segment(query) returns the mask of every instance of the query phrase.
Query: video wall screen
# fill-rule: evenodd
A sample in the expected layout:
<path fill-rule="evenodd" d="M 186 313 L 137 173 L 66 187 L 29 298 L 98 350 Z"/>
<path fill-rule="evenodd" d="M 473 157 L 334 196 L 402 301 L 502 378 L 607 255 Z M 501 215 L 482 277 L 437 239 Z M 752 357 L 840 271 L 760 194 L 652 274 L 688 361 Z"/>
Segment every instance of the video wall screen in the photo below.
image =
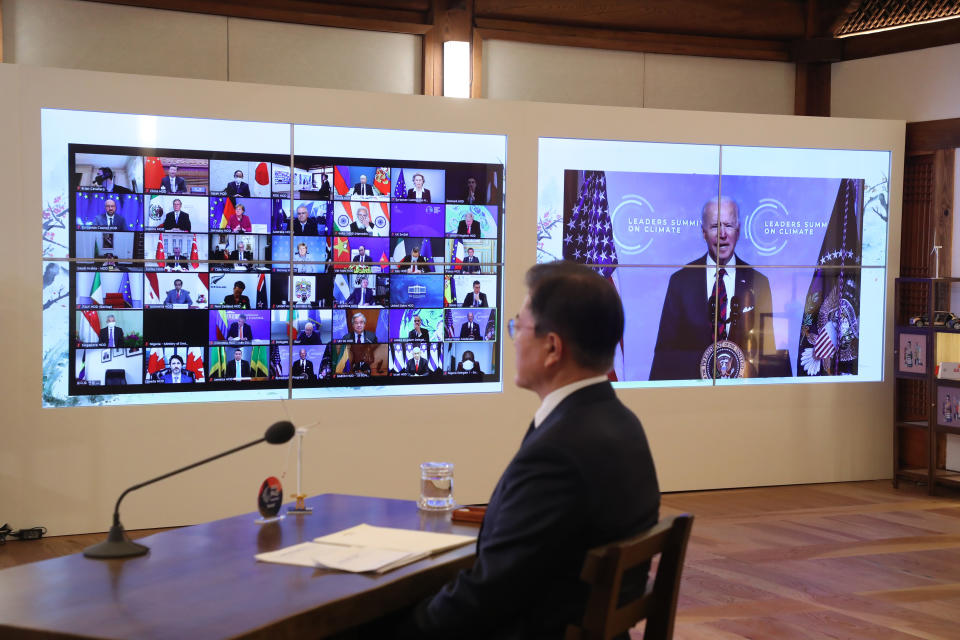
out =
<path fill-rule="evenodd" d="M 889 152 L 771 148 L 555 139 L 540 139 L 538 261 L 567 259 L 591 265 L 619 290 L 628 322 L 614 368 L 617 381 L 634 386 L 652 386 L 881 380 L 883 370 Z"/>
<path fill-rule="evenodd" d="M 361 386 L 376 394 L 457 392 L 500 389 L 498 302 L 501 296 L 502 161 L 462 161 L 463 150 L 444 154 L 445 145 L 469 145 L 472 135 L 407 133 L 400 139 L 362 147 L 392 154 L 373 157 L 307 154 L 300 151 L 353 149 L 353 135 L 363 130 L 299 126 L 298 155 L 252 150 L 115 145 L 69 142 L 56 151 L 66 179 L 56 213 L 49 206 L 44 220 L 55 216 L 65 227 L 46 251 L 45 276 L 60 285 L 53 309 L 67 309 L 61 325 L 45 312 L 44 332 L 51 372 L 60 372 L 60 385 L 45 385 L 45 404 L 160 402 L 236 398 L 348 396 Z M 437 134 L 418 150 L 405 143 Z M 79 112 L 54 112 L 54 119 Z M 476 156 L 497 160 L 483 149 Z M 288 145 L 293 124 L 284 129 Z M 64 362 L 52 361 L 57 349 Z"/>

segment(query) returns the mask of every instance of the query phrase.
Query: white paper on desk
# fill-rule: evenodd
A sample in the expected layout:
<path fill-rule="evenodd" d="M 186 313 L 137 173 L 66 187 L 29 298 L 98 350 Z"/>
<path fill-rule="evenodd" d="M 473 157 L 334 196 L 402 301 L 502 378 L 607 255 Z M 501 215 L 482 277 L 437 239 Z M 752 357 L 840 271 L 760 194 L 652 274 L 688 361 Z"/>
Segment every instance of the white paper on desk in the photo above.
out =
<path fill-rule="evenodd" d="M 318 546 L 312 542 L 305 542 L 271 552 L 260 553 L 255 555 L 255 559 L 259 561 L 310 567 L 318 567 L 315 549 Z"/>
<path fill-rule="evenodd" d="M 382 527 L 361 524 L 329 535 L 316 538 L 313 542 L 334 545 L 400 551 L 427 555 L 452 549 L 475 542 L 476 538 L 471 536 Z"/>

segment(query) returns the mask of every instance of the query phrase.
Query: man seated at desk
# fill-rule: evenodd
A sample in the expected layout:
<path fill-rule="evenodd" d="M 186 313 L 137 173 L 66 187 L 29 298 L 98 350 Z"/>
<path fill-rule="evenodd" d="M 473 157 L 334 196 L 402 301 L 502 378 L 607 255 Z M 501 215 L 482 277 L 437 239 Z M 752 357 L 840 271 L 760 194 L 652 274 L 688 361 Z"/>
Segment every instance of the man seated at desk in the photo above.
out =
<path fill-rule="evenodd" d="M 181 279 L 177 278 L 174 282 L 174 289 L 168 291 L 163 304 L 181 304 L 192 305 L 193 303 L 190 296 L 190 292 L 182 289 L 183 283 Z"/>
<path fill-rule="evenodd" d="M 658 520 L 660 493 L 651 454 L 640 420 L 619 401 L 607 378 L 624 328 L 623 310 L 615 288 L 589 268 L 565 261 L 532 266 L 525 279 L 529 291 L 518 315 L 509 324 L 516 357 L 515 384 L 539 395 L 541 402 L 521 446 L 494 489 L 478 539 L 475 564 L 399 620 L 401 638 L 562 638 L 568 623 L 581 621 L 588 592 L 579 576 L 588 549 L 634 535 L 652 527 Z M 647 571 L 625 575 L 625 588 L 643 592 Z"/>

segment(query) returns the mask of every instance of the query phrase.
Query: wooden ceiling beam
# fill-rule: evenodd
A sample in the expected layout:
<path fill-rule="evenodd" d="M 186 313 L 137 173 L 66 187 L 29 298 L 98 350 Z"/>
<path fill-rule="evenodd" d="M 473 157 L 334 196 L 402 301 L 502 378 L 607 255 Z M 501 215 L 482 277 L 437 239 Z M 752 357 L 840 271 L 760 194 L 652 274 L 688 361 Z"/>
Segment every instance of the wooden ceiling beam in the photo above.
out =
<path fill-rule="evenodd" d="M 960 17 L 949 20 L 926 23 L 868 34 L 858 35 L 842 38 L 844 49 L 843 60 L 850 60 L 960 43 Z"/>
<path fill-rule="evenodd" d="M 484 18 L 477 16 L 474 21 L 484 40 L 496 39 L 568 46 L 668 54 L 776 61 L 789 61 L 791 57 L 789 43 L 782 41 L 654 33 L 548 24 Z"/>
<path fill-rule="evenodd" d="M 645 32 L 775 40 L 792 40 L 804 37 L 804 0 L 642 0 L 595 0 L 588 2 L 581 0 L 476 0 L 475 15 L 479 18 L 499 19 L 522 22 L 546 23 L 576 27 L 616 29 Z"/>
<path fill-rule="evenodd" d="M 422 35 L 432 27 L 427 21 L 426 12 L 404 9 L 384 8 L 299 0 L 274 0 L 270 2 L 259 0 L 84 0 L 120 5 L 270 21 L 386 32 Z"/>

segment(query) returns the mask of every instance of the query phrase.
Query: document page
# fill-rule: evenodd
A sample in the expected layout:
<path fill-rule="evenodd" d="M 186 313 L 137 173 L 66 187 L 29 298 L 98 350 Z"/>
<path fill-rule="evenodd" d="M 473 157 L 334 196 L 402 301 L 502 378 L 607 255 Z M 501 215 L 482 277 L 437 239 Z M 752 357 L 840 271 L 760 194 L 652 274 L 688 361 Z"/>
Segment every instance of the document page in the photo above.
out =
<path fill-rule="evenodd" d="M 254 557 L 258 561 L 316 568 L 321 567 L 357 573 L 383 573 L 437 553 L 475 542 L 475 537 L 459 535 L 380 527 L 363 524 L 348 529 L 275 551 L 258 554 Z"/>
<path fill-rule="evenodd" d="M 476 538 L 471 536 L 372 526 L 365 523 L 332 534 L 316 538 L 315 542 L 341 545 L 395 550 L 419 553 L 437 553 L 475 542 Z"/>

